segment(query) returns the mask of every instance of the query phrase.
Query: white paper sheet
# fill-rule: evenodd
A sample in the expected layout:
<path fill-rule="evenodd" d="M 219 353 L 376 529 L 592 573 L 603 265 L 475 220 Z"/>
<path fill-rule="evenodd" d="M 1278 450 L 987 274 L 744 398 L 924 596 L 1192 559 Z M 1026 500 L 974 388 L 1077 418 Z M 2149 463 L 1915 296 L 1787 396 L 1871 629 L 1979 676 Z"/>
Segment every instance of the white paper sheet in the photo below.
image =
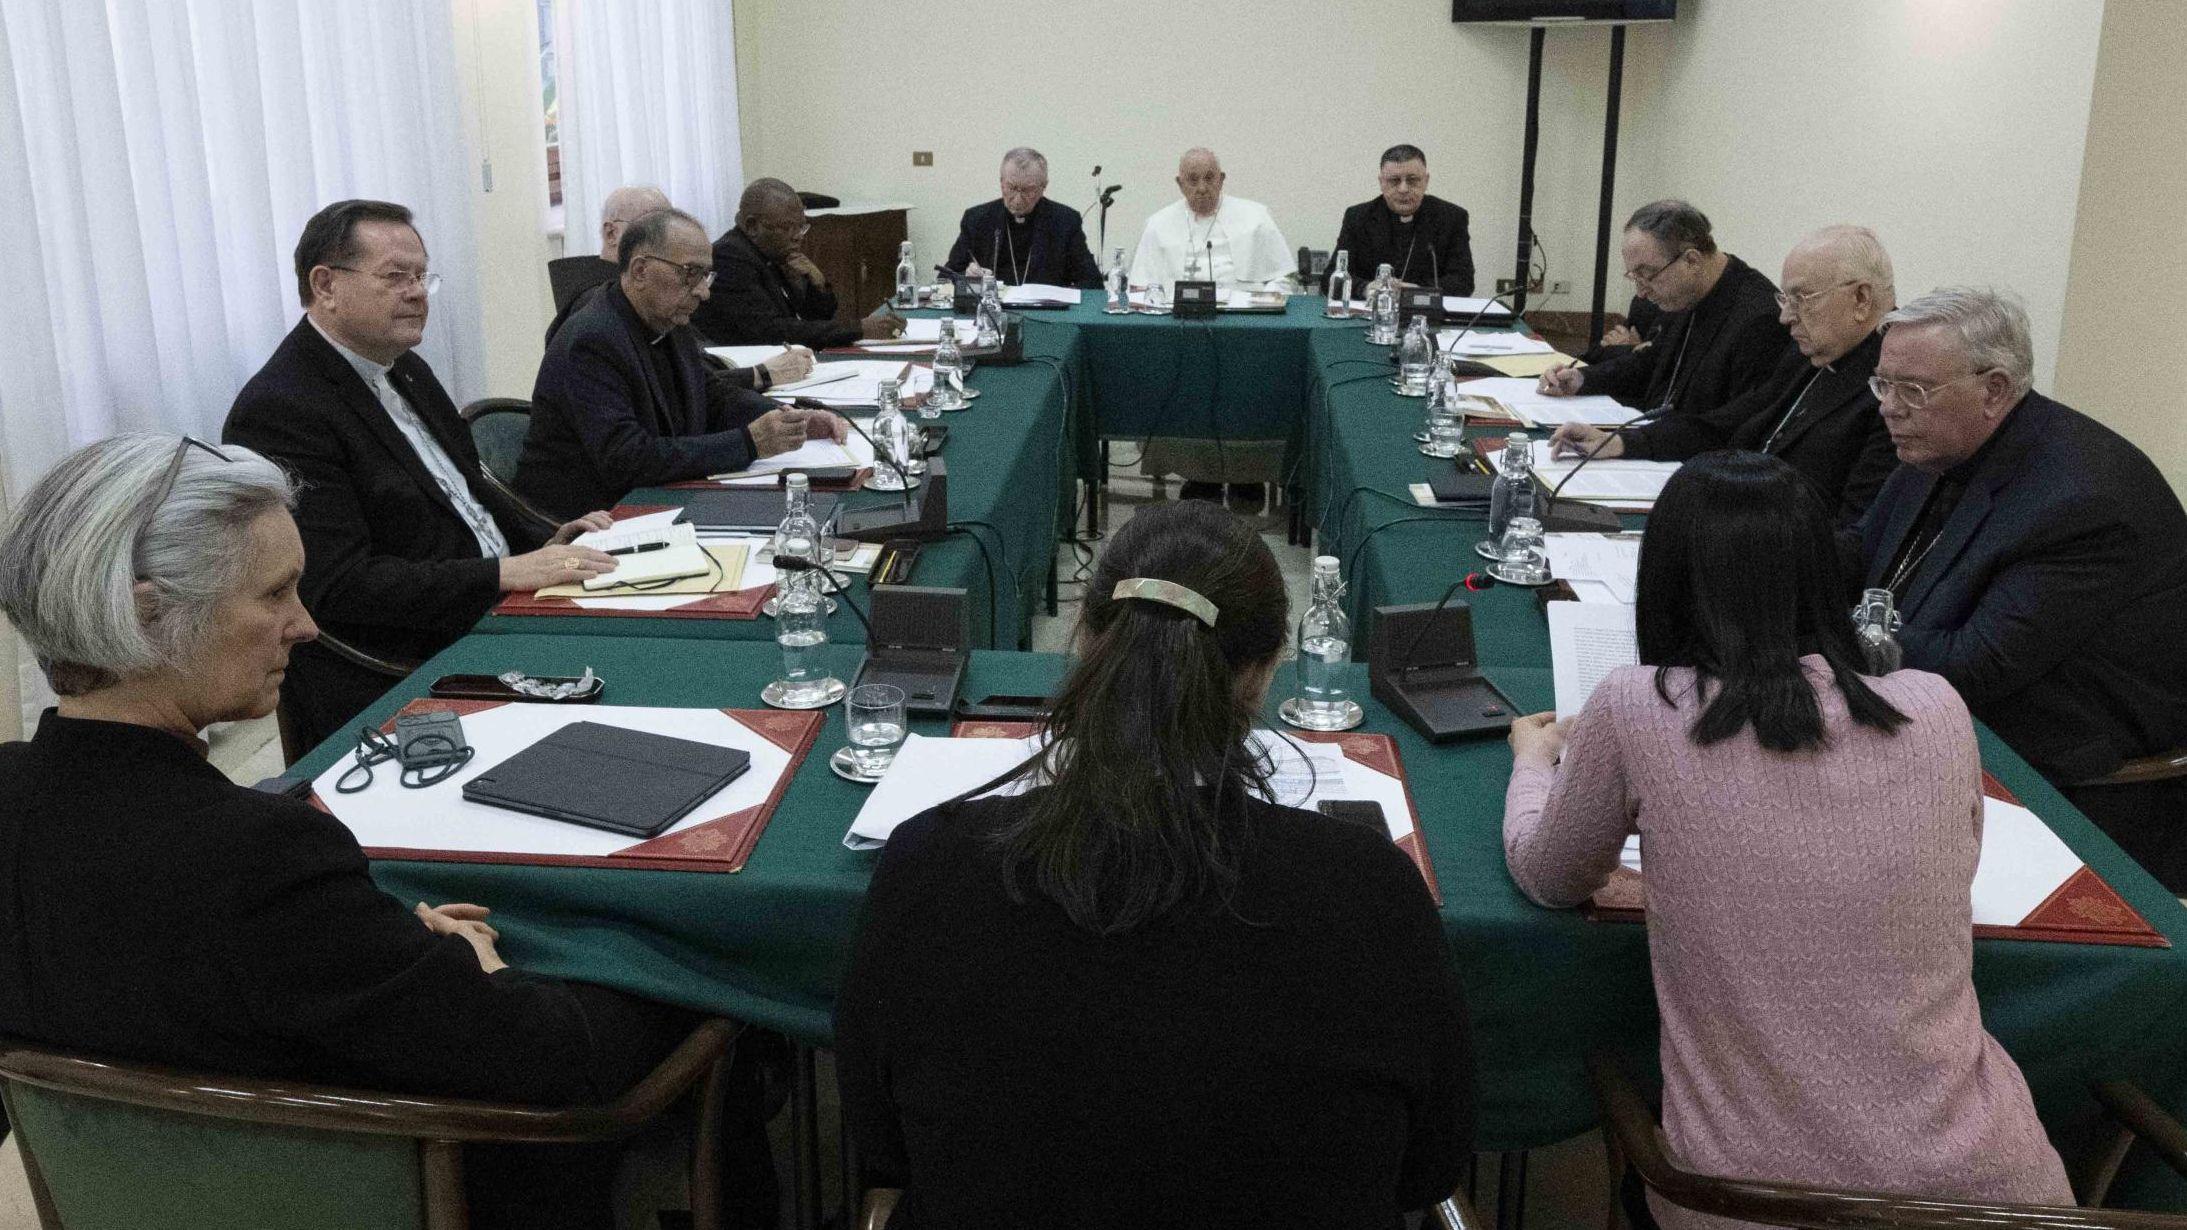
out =
<path fill-rule="evenodd" d="M 1514 332 L 1485 332 L 1478 330 L 1445 329 L 1437 333 L 1437 345 L 1442 351 L 1463 356 L 1503 356 L 1552 354 L 1556 351 L 1549 342 Z"/>
<path fill-rule="evenodd" d="M 1544 536 L 1553 574 L 1571 583 L 1584 602 L 1591 591 L 1598 592 L 1607 600 L 1629 604 L 1635 601 L 1640 538 L 1637 534 L 1570 533 L 1548 533 Z"/>
<path fill-rule="evenodd" d="M 1603 502 L 1614 506 L 1645 509 L 1658 498 L 1664 485 L 1682 463 L 1676 462 L 1595 458 L 1580 469 L 1580 458 L 1552 459 L 1548 440 L 1533 441 L 1533 467 L 1539 480 L 1553 489 L 1559 488 L 1559 498 Z"/>
<path fill-rule="evenodd" d="M 1483 313 L 1482 320 L 1487 323 L 1510 319 L 1513 314 L 1507 304 L 1497 303 L 1492 306 L 1492 299 L 1488 297 L 1444 296 L 1442 301 L 1445 313 L 1458 315 L 1462 323 L 1476 313 Z"/>
<path fill-rule="evenodd" d="M 710 476 L 710 481 L 725 487 L 773 487 L 779 485 L 781 473 L 790 470 L 839 468 L 845 466 L 869 467 L 873 461 L 873 446 L 853 431 L 842 444 L 829 440 L 810 440 L 791 452 L 757 460 L 746 471 Z"/>
<path fill-rule="evenodd" d="M 706 353 L 734 366 L 744 368 L 754 367 L 776 356 L 786 353 L 790 347 L 782 345 L 745 345 L 741 346 L 717 346 L 705 348 Z"/>
<path fill-rule="evenodd" d="M 1041 739 L 939 738 L 909 734 L 890 769 L 861 808 L 843 841 L 849 849 L 877 849 L 904 820 L 992 780 L 1023 762 L 1039 748 Z M 1310 810 L 1323 801 L 1368 800 L 1380 804 L 1393 842 L 1414 832 L 1412 813 L 1401 780 L 1346 758 L 1335 745 L 1292 739 L 1274 731 L 1258 730 L 1251 736 L 1255 746 L 1268 754 L 1273 770 L 1269 785 L 1277 803 Z M 1028 777 L 992 793 L 1019 794 L 1037 783 Z"/>
<path fill-rule="evenodd" d="M 1613 670 L 1639 662 L 1633 609 L 1627 605 L 1560 601 L 1546 603 L 1557 717 L 1561 719 L 1577 715 L 1600 682 Z"/>
<path fill-rule="evenodd" d="M 943 318 L 914 318 L 905 320 L 905 330 L 901 338 L 895 340 L 902 344 L 923 343 L 926 348 L 930 348 L 940 340 L 942 327 L 945 322 Z M 969 345 L 977 335 L 976 321 L 967 319 L 953 319 L 954 331 L 960 344 Z"/>
<path fill-rule="evenodd" d="M 771 565 L 760 560 L 758 552 L 770 542 L 769 536 L 710 533 L 698 535 L 702 544 L 741 542 L 747 545 L 746 562 L 738 581 L 739 591 L 772 585 L 778 576 Z M 584 610 L 611 610 L 657 612 L 675 609 L 704 599 L 705 595 L 649 595 L 640 595 L 572 598 L 572 605 Z"/>
<path fill-rule="evenodd" d="M 932 389 L 932 367 L 911 364 L 899 359 L 848 360 L 821 364 L 815 373 L 832 372 L 843 377 L 821 386 L 778 387 L 768 393 L 781 402 L 802 396 L 836 408 L 873 407 L 878 401 L 880 380 L 891 379 L 899 381 L 899 394 L 908 397 Z"/>
<path fill-rule="evenodd" d="M 718 709 L 556 705 L 514 703 L 461 717 L 465 739 L 476 749 L 473 760 L 446 780 L 421 790 L 401 787 L 398 767 L 393 761 L 375 766 L 372 785 L 355 794 L 338 794 L 333 784 L 355 761 L 347 755 L 313 782 L 318 797 L 365 847 L 521 854 L 604 856 L 640 843 L 641 839 L 467 801 L 461 795 L 461 785 L 572 722 L 584 720 L 746 750 L 752 767 L 665 832 L 672 832 L 764 803 L 790 762 L 790 754 Z"/>
<path fill-rule="evenodd" d="M 1465 382 L 1459 387 L 1464 394 L 1493 398 L 1522 418 L 1532 427 L 1553 427 L 1568 422 L 1582 422 L 1598 425 L 1618 425 L 1637 417 L 1639 412 L 1606 396 L 1550 397 L 1538 392 L 1538 379 L 1531 377 L 1490 377 Z"/>
<path fill-rule="evenodd" d="M 656 512 L 617 519 L 610 530 L 584 532 L 573 539 L 571 545 L 591 547 L 605 551 L 628 540 L 640 540 L 658 536 L 676 524 L 683 512 L 679 507 Z"/>
<path fill-rule="evenodd" d="M 623 586 L 707 575 L 716 569 L 716 562 L 699 546 L 693 525 L 682 523 L 658 530 L 625 531 L 628 536 L 618 548 L 641 545 L 649 541 L 664 542 L 665 546 L 616 556 L 616 567 L 608 573 L 586 578 L 582 587 L 588 591 L 607 591 Z"/>
<path fill-rule="evenodd" d="M 855 379 L 861 374 L 851 369 L 856 361 L 819 363 L 808 376 L 800 380 L 771 386 L 769 394 L 781 398 L 792 397 L 802 393 L 826 389 L 831 386 Z"/>
<path fill-rule="evenodd" d="M 1026 283 L 1021 285 L 1003 287 L 1000 298 L 1005 305 L 1058 302 L 1076 305 L 1082 301 L 1082 292 L 1080 288 L 1034 283 Z"/>

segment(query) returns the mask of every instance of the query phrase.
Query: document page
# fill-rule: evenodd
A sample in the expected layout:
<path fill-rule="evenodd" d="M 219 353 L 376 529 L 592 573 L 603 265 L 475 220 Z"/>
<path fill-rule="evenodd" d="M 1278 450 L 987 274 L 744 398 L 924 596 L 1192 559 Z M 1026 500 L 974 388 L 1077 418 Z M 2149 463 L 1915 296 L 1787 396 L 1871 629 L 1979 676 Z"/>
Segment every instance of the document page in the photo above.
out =
<path fill-rule="evenodd" d="M 1026 283 L 1021 285 L 1004 287 L 1001 293 L 1001 300 L 1005 305 L 1060 302 L 1075 305 L 1081 303 L 1082 291 L 1078 288 L 1036 283 Z"/>
<path fill-rule="evenodd" d="M 1445 352 L 1468 356 L 1501 356 L 1553 354 L 1555 349 L 1550 343 L 1515 332 L 1445 329 L 1437 334 L 1437 345 Z"/>
<path fill-rule="evenodd" d="M 1628 604 L 1635 602 L 1640 544 L 1640 534 L 1570 533 L 1553 532 L 1544 535 L 1553 575 L 1572 584 L 1584 602 L 1597 594 L 1608 600 Z"/>
<path fill-rule="evenodd" d="M 787 352 L 788 347 L 781 345 L 745 345 L 741 346 L 716 346 L 704 348 L 706 353 L 736 367 L 754 367 L 776 356 Z"/>
<path fill-rule="evenodd" d="M 1649 505 L 1660 496 L 1662 488 L 1681 463 L 1673 462 L 1594 458 L 1581 468 L 1582 458 L 1554 458 L 1548 440 L 1536 440 L 1533 445 L 1533 467 L 1541 483 L 1559 491 L 1559 498 L 1603 501 L 1621 504 Z"/>
<path fill-rule="evenodd" d="M 1596 425 L 1618 425 L 1636 417 L 1638 412 L 1606 396 L 1550 397 L 1538 392 L 1538 379 L 1531 377 L 1490 377 L 1465 382 L 1460 387 L 1462 394 L 1495 399 L 1533 427 L 1553 427 L 1568 422 L 1584 422 Z"/>
<path fill-rule="evenodd" d="M 1576 716 L 1601 681 L 1614 669 L 1638 663 L 1633 608 L 1622 604 L 1557 601 L 1545 605 L 1551 646 L 1557 718 Z"/>

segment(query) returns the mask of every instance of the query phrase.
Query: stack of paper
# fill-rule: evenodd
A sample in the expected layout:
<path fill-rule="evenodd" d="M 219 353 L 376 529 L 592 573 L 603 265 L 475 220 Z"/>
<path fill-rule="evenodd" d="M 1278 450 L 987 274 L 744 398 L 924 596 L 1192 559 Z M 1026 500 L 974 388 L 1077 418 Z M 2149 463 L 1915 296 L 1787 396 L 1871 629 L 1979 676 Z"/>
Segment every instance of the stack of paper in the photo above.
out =
<path fill-rule="evenodd" d="M 1535 440 L 1532 445 L 1534 471 L 1540 483 L 1557 492 L 1560 499 L 1580 500 L 1629 511 L 1645 511 L 1651 508 L 1670 476 L 1677 471 L 1681 463 L 1619 459 L 1607 460 L 1597 457 L 1581 468 L 1582 458 L 1554 458 L 1548 440 Z"/>
<path fill-rule="evenodd" d="M 1510 356 L 1555 354 L 1554 348 L 1546 341 L 1515 332 L 1485 332 L 1477 330 L 1446 329 L 1437 333 L 1437 345 L 1442 352 L 1467 356 Z"/>
<path fill-rule="evenodd" d="M 1636 596 L 1640 535 L 1636 533 L 1547 533 L 1545 539 L 1553 576 L 1568 582 L 1581 602 L 1610 602 L 1632 604 Z"/>
<path fill-rule="evenodd" d="M 1462 322 L 1472 319 L 1476 313 L 1481 313 L 1481 322 L 1485 324 L 1506 324 L 1514 319 L 1514 314 L 1508 306 L 1486 297 L 1444 296 L 1442 301 L 1446 316 L 1455 316 Z"/>
<path fill-rule="evenodd" d="M 1639 662 L 1633 608 L 1624 604 L 1557 601 L 1546 604 L 1557 717 L 1561 719 L 1575 716 L 1605 677 L 1614 670 Z"/>
<path fill-rule="evenodd" d="M 1026 283 L 1022 285 L 1004 287 L 1001 292 L 1001 301 L 1005 306 L 1061 303 L 1071 305 L 1078 305 L 1082 299 L 1082 291 L 1078 288 L 1036 283 Z"/>
<path fill-rule="evenodd" d="M 916 367 L 898 359 L 834 361 L 820 364 L 808 380 L 769 389 L 769 396 L 784 401 L 802 397 L 840 408 L 872 407 L 878 405 L 879 383 L 885 379 L 898 380 L 900 395 L 907 398 L 931 388 L 932 372 L 931 367 Z"/>
<path fill-rule="evenodd" d="M 873 462 L 872 444 L 853 431 L 842 444 L 826 439 L 814 439 L 789 452 L 756 460 L 743 471 L 711 476 L 709 480 L 730 487 L 744 486 L 771 487 L 781 482 L 779 476 L 785 472 L 869 467 Z"/>
<path fill-rule="evenodd" d="M 1532 378 L 1502 377 L 1468 381 L 1459 387 L 1465 394 L 1495 399 L 1532 427 L 1553 427 L 1568 422 L 1578 422 L 1596 425 L 1616 425 L 1625 423 L 1636 417 L 1638 412 L 1606 396 L 1552 397 L 1538 392 L 1538 381 Z"/>
<path fill-rule="evenodd" d="M 770 359 L 787 352 L 789 347 L 781 345 L 745 345 L 741 346 L 717 346 L 705 348 L 706 353 L 735 367 L 746 368 L 754 367 Z"/>

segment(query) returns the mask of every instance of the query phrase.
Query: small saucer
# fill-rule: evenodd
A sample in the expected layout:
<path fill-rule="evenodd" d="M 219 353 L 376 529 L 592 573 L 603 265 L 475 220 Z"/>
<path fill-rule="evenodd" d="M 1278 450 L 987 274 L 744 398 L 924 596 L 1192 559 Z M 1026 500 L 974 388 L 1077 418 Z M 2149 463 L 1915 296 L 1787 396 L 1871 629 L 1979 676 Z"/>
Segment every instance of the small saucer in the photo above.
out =
<path fill-rule="evenodd" d="M 1303 711 L 1300 698 L 1295 697 L 1285 700 L 1279 707 L 1278 715 L 1285 723 L 1299 728 L 1325 732 L 1354 729 L 1364 721 L 1363 709 L 1354 701 L 1346 700 L 1341 711 L 1341 725 L 1326 725 L 1304 721 L 1299 716 Z"/>
<path fill-rule="evenodd" d="M 839 777 L 855 783 L 871 785 L 881 780 L 884 774 L 867 775 L 859 767 L 855 757 L 855 749 L 846 745 L 835 752 L 829 759 L 829 767 Z"/>
<path fill-rule="evenodd" d="M 1493 564 L 1500 564 L 1503 559 L 1499 544 L 1486 540 L 1475 543 L 1474 548 L 1477 555 Z"/>
<path fill-rule="evenodd" d="M 1507 573 L 1505 565 L 1501 560 L 1489 565 L 1486 571 L 1500 583 L 1523 588 L 1540 588 L 1554 583 L 1556 579 L 1553 574 L 1540 580 L 1523 580 Z"/>
<path fill-rule="evenodd" d="M 761 699 L 771 707 L 795 710 L 814 710 L 828 707 L 842 700 L 848 690 L 843 681 L 831 677 L 825 681 L 825 685 L 818 698 L 806 703 L 789 703 L 783 699 L 784 691 L 781 681 L 771 682 L 762 689 Z"/>
<path fill-rule="evenodd" d="M 1388 382 L 1391 390 L 1395 395 L 1411 399 L 1425 399 L 1428 395 L 1427 389 L 1423 388 L 1417 392 L 1407 392 L 1398 380 L 1394 378 Z"/>

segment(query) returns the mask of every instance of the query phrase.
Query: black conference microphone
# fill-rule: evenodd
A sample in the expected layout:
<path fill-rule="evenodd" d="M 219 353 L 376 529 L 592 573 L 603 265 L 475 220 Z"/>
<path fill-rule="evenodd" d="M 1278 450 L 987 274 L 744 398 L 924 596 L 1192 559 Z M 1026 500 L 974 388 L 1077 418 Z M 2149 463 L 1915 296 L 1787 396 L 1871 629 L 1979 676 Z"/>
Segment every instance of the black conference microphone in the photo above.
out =
<path fill-rule="evenodd" d="M 1205 276 L 1206 280 L 1215 281 L 1215 273 L 1212 260 L 1212 241 L 1210 236 L 1205 242 L 1206 259 Z"/>
<path fill-rule="evenodd" d="M 882 450 L 870 435 L 848 415 L 838 415 L 842 422 L 852 431 L 866 441 L 873 450 L 875 461 L 888 467 L 903 483 L 902 497 L 906 511 L 910 510 L 911 497 L 910 492 L 914 482 L 910 475 L 891 457 Z M 833 409 L 824 403 L 811 398 L 797 397 L 790 403 L 795 407 L 811 410 L 826 410 L 833 414 Z"/>

